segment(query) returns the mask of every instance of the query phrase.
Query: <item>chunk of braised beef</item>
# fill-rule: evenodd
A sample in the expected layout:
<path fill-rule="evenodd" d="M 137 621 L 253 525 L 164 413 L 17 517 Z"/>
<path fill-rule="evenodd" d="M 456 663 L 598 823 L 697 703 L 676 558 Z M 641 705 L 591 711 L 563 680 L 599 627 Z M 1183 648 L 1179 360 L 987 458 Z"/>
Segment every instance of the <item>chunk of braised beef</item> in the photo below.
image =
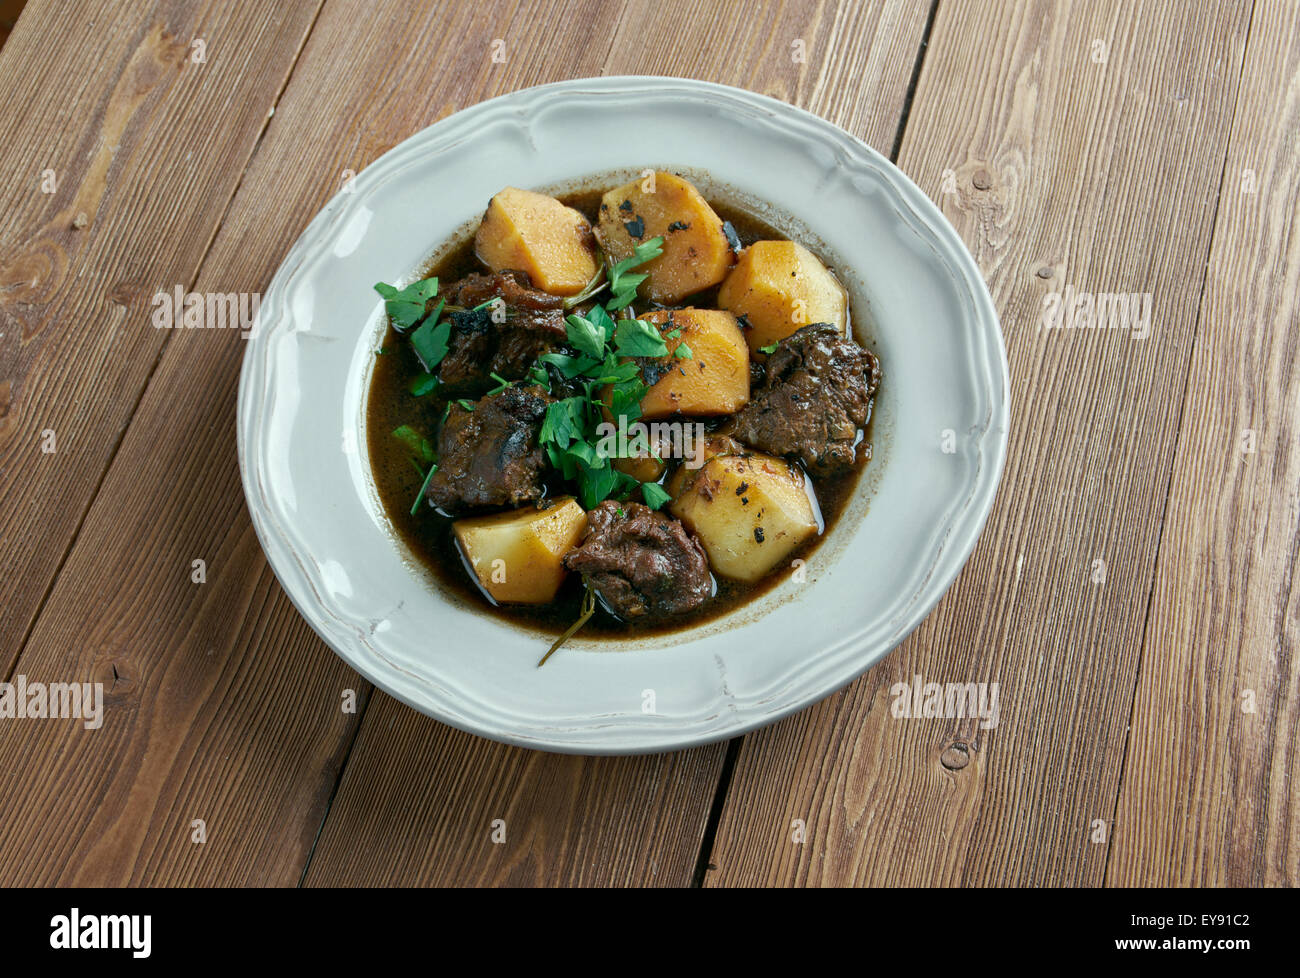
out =
<path fill-rule="evenodd" d="M 607 500 L 588 513 L 588 528 L 581 544 L 564 557 L 567 568 L 583 575 L 589 586 L 599 592 L 608 609 L 624 620 L 682 614 L 696 609 L 712 596 L 713 586 L 705 554 L 698 540 L 687 532 L 681 522 L 642 504 Z"/>
<path fill-rule="evenodd" d="M 439 381 L 447 395 L 459 397 L 481 393 L 498 383 L 490 376 L 494 373 L 507 380 L 519 380 L 525 378 L 536 358 L 563 345 L 566 340 L 563 299 L 532 288 L 528 275 L 522 271 L 506 270 L 495 274 L 472 274 L 446 287 L 443 294 L 448 304 L 463 307 L 462 311 L 448 313 L 447 318 L 451 326 L 447 354 L 438 368 Z M 504 308 L 479 307 L 494 299 L 502 299 Z"/>
<path fill-rule="evenodd" d="M 499 393 L 479 399 L 470 410 L 452 402 L 440 429 L 438 440 L 438 469 L 430 480 L 425 494 L 432 505 L 450 513 L 481 506 L 513 506 L 540 498 L 542 491 L 542 474 L 546 458 L 538 442 L 538 433 L 550 399 L 540 387 L 510 387 Z"/>
<path fill-rule="evenodd" d="M 497 273 L 473 273 L 446 287 L 444 293 L 449 303 L 471 308 L 498 297 L 503 298 L 508 306 L 530 311 L 563 310 L 564 299 L 532 287 L 529 275 L 525 271 L 508 269 Z"/>
<path fill-rule="evenodd" d="M 479 392 L 490 379 L 491 365 L 498 343 L 490 312 L 485 309 L 473 312 L 451 313 L 446 317 L 451 325 L 447 353 L 438 368 L 438 382 L 449 396 L 459 396 Z"/>
<path fill-rule="evenodd" d="M 822 477 L 851 467 L 856 462 L 860 430 L 865 425 L 881 374 L 877 356 L 842 335 L 834 324 L 819 323 L 806 326 L 782 340 L 767 360 L 761 384 L 751 392 L 751 399 L 725 430 L 748 445 L 771 454 L 798 458 L 811 474 Z"/>

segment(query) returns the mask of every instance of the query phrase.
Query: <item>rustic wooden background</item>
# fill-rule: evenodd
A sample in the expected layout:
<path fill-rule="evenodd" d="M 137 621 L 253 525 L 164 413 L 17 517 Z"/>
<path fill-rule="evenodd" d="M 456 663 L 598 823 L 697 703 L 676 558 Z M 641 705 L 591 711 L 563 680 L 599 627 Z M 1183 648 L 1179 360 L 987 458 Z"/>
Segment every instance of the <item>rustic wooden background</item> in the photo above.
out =
<path fill-rule="evenodd" d="M 0 178 L 0 677 L 106 683 L 106 724 L 90 733 L 74 722 L 0 721 L 0 884 L 615 884 L 1294 885 L 1300 881 L 1300 583 L 1300 343 L 1300 5 L 1288 0 L 1028 2 L 786 2 L 763 8 L 697 0 L 439 3 L 30 0 L 0 52 Z M 161 290 L 262 292 L 292 241 L 345 178 L 418 129 L 482 99 L 546 81 L 618 72 L 683 75 L 746 87 L 812 110 L 890 155 L 944 210 L 981 264 L 1002 319 L 1013 380 L 1009 462 L 994 511 L 971 561 L 935 612 L 907 642 L 858 682 L 786 722 L 730 742 L 670 755 L 603 760 L 506 748 L 441 726 L 373 690 L 325 647 L 294 611 L 267 566 L 245 513 L 234 450 L 234 402 L 243 345 L 234 332 L 154 330 L 149 297 Z M 1001 723 L 893 720 L 888 687 L 917 673 L 941 681 L 999 681 Z M 1066 289 L 1152 293 L 1152 334 L 1037 329 L 1042 296 Z M 338 708 L 345 688 L 359 691 L 355 715 Z M 207 583 L 192 583 L 192 560 L 206 561 Z M 504 845 L 489 837 L 496 818 L 508 824 Z"/>

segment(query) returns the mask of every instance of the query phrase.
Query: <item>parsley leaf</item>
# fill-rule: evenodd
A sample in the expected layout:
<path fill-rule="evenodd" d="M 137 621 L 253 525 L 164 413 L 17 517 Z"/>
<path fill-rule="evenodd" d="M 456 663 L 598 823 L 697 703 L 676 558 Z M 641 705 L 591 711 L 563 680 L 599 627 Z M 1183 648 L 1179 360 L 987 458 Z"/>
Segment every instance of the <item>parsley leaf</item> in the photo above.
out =
<path fill-rule="evenodd" d="M 759 347 L 760 352 L 771 355 L 778 347 L 780 344 L 775 342 L 768 345 Z"/>
<path fill-rule="evenodd" d="M 606 309 L 598 305 L 592 308 L 587 316 L 588 320 L 602 331 L 606 343 L 613 342 L 616 326 Z"/>
<path fill-rule="evenodd" d="M 374 288 L 385 300 L 386 311 L 396 329 L 405 330 L 413 326 L 425 316 L 427 303 L 438 293 L 438 277 L 431 277 L 411 284 L 399 290 L 386 283 L 376 283 Z"/>
<path fill-rule="evenodd" d="M 428 463 L 435 461 L 435 453 L 429 442 L 424 438 L 412 427 L 404 424 L 393 430 L 392 435 L 406 446 L 413 458 Z"/>
<path fill-rule="evenodd" d="M 586 410 L 586 399 L 574 396 L 555 401 L 548 405 L 539 434 L 539 442 L 544 445 L 554 444 L 561 449 L 567 449 L 574 442 L 583 439 Z"/>
<path fill-rule="evenodd" d="M 563 451 L 554 444 L 546 445 L 546 450 L 551 463 L 554 468 L 561 472 L 564 478 L 571 480 L 575 478 L 577 473 L 576 462 L 573 456 Z"/>
<path fill-rule="evenodd" d="M 621 487 L 640 485 L 636 480 L 609 466 L 608 460 L 601 459 L 602 466 L 597 468 L 578 462 L 579 500 L 584 509 L 591 510 Z"/>
<path fill-rule="evenodd" d="M 569 342 L 581 352 L 595 359 L 603 359 L 605 339 L 603 329 L 584 317 L 575 314 L 566 317 L 566 332 Z"/>
<path fill-rule="evenodd" d="M 410 394 L 414 396 L 419 397 L 427 394 L 436 388 L 438 383 L 437 379 L 433 374 L 425 373 L 416 376 L 410 383 L 408 389 Z"/>
<path fill-rule="evenodd" d="M 448 352 L 451 326 L 447 321 L 437 322 L 444 303 L 441 299 L 437 308 L 410 336 L 412 346 L 427 372 L 432 373 Z"/>
<path fill-rule="evenodd" d="M 639 266 L 661 255 L 663 250 L 664 239 L 660 235 L 646 241 L 635 247 L 631 255 L 615 264 L 610 270 L 611 290 L 617 293 L 623 291 L 625 287 L 624 283 L 630 270 Z"/>
<path fill-rule="evenodd" d="M 649 388 L 645 383 L 641 381 L 638 374 L 636 378 L 615 383 L 611 389 L 610 410 L 615 417 L 622 417 L 628 420 L 637 420 L 641 415 L 640 401 Z"/>
<path fill-rule="evenodd" d="M 608 311 L 616 311 L 625 308 L 635 298 L 636 290 L 648 275 L 642 273 L 630 274 L 631 270 L 661 255 L 664 238 L 656 236 L 635 247 L 631 255 L 611 267 L 608 274 L 610 288 L 613 298 L 605 304 Z"/>
<path fill-rule="evenodd" d="M 658 510 L 666 503 L 671 501 L 672 497 L 660 484 L 647 482 L 641 484 L 642 495 L 646 505 L 653 510 Z"/>
<path fill-rule="evenodd" d="M 556 367 L 565 379 L 572 379 L 577 376 L 584 373 L 600 361 L 590 357 L 574 357 L 563 353 L 553 352 L 538 357 L 538 362 L 550 364 Z"/>
<path fill-rule="evenodd" d="M 668 354 L 667 345 L 655 326 L 644 321 L 632 319 L 623 319 L 618 322 L 615 333 L 617 355 L 629 357 L 662 357 Z"/>

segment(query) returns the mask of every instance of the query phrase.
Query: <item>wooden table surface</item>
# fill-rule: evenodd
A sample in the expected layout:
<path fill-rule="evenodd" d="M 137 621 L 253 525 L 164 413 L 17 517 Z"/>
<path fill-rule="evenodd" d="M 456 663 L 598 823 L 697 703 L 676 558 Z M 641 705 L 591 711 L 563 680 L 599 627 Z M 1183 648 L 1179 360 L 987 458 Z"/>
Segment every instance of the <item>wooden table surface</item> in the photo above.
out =
<path fill-rule="evenodd" d="M 0 178 L 0 677 L 105 683 L 105 723 L 0 719 L 0 884 L 299 885 L 427 884 L 742 885 L 1294 885 L 1300 882 L 1300 450 L 1300 220 L 1300 5 L 1291 0 L 866 3 L 575 2 L 290 0 L 285 2 L 30 0 L 0 52 Z M 942 208 L 981 265 L 1000 315 L 1011 368 L 1012 424 L 1006 470 L 988 525 L 966 568 L 922 627 L 863 678 L 799 715 L 734 741 L 669 755 L 601 759 L 541 754 L 484 741 L 427 719 L 367 685 L 299 617 L 268 568 L 244 507 L 236 460 L 233 407 L 244 344 L 233 330 L 155 330 L 150 299 L 158 291 L 261 292 L 300 231 L 347 177 L 417 130 L 481 100 L 538 83 L 602 74 L 684 75 L 749 88 L 813 111 L 886 153 Z M 999 682 L 1000 721 L 894 719 L 890 686 L 918 675 L 941 682 Z M 1039 328 L 1048 293 L 1149 293 L 1151 331 Z"/>

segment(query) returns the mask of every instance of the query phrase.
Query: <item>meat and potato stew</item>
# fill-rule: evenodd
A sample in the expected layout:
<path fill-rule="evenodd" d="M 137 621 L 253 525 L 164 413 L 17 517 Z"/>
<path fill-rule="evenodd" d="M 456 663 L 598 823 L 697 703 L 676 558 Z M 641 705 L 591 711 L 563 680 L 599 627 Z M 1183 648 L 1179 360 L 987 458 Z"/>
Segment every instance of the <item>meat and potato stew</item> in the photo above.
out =
<path fill-rule="evenodd" d="M 809 555 L 841 513 L 871 455 L 870 422 L 881 370 L 877 357 L 855 339 L 847 291 L 815 253 L 749 215 L 709 199 L 678 173 L 646 171 L 632 183 L 555 197 L 509 186 L 491 198 L 473 237 L 453 244 L 411 285 L 376 284 L 389 317 L 366 405 L 371 467 L 386 513 L 397 532 L 443 584 L 494 613 L 559 634 L 553 650 L 581 626 L 590 636 L 641 634 L 692 625 L 757 598 Z"/>

